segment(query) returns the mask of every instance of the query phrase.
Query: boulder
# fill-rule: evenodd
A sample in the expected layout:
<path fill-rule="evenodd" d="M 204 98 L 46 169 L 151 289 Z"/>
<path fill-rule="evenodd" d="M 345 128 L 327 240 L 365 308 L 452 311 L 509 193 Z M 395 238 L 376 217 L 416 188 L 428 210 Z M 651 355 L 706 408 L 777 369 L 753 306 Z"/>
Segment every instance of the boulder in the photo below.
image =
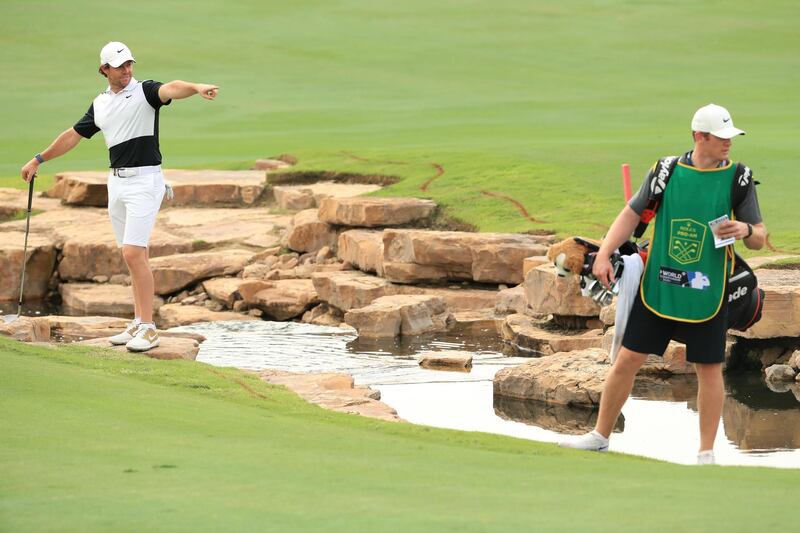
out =
<path fill-rule="evenodd" d="M 250 260 L 254 253 L 243 250 L 233 249 L 166 256 L 157 258 L 150 261 L 151 268 L 153 272 L 156 294 L 163 295 L 174 293 L 186 287 L 213 277 L 238 274 Z"/>
<path fill-rule="evenodd" d="M 339 326 L 344 320 L 344 314 L 339 310 L 330 306 L 326 303 L 322 303 L 303 314 L 301 321 L 304 323 L 308 323 L 325 326 Z"/>
<path fill-rule="evenodd" d="M 600 321 L 606 326 L 613 326 L 615 323 L 615 318 L 617 303 L 616 297 L 612 302 L 612 303 L 608 305 L 601 308 L 599 316 Z"/>
<path fill-rule="evenodd" d="M 651 374 L 662 374 L 673 375 L 688 374 L 693 375 L 695 372 L 693 363 L 687 362 L 686 357 L 686 348 L 685 344 L 674 341 L 670 341 L 663 355 L 664 356 L 650 355 L 647 359 L 640 372 L 642 375 Z M 603 337 L 602 347 L 606 352 L 610 353 L 611 348 L 615 332 L 615 328 L 611 327 L 605 333 Z"/>
<path fill-rule="evenodd" d="M 800 350 L 795 350 L 791 355 L 787 363 L 791 367 L 795 370 L 800 370 Z"/>
<path fill-rule="evenodd" d="M 501 327 L 501 334 L 504 341 L 510 344 L 517 350 L 523 353 L 527 352 L 540 355 L 550 355 L 561 352 L 567 352 L 592 348 L 601 348 L 603 340 L 603 330 L 585 330 L 573 331 L 545 329 L 543 323 L 522 314 L 514 314 L 506 317 Z"/>
<path fill-rule="evenodd" d="M 48 292 L 49 285 L 56 263 L 57 251 L 53 243 L 47 236 L 36 234 L 29 234 L 27 252 L 24 256 L 25 235 L 23 231 L 1 231 L 0 236 L 1 243 L 0 248 L 0 301 L 17 301 L 19 297 L 20 282 L 24 261 L 25 275 L 23 295 L 26 300 L 36 300 L 45 297 Z"/>
<path fill-rule="evenodd" d="M 472 367 L 472 362 L 473 358 L 472 354 L 468 353 L 451 350 L 451 351 L 427 352 L 420 354 L 417 361 L 420 367 L 432 369 L 453 368 L 460 369 L 468 369 Z"/>
<path fill-rule="evenodd" d="M 337 233 L 335 229 L 318 218 L 316 209 L 308 209 L 298 213 L 293 217 L 284 237 L 282 240 L 282 244 L 289 249 L 301 252 L 316 252 L 325 246 L 334 247 L 337 241 Z"/>
<path fill-rule="evenodd" d="M 765 379 L 768 381 L 794 381 L 796 376 L 796 372 L 791 366 L 783 364 L 776 364 L 770 366 L 765 369 Z"/>
<path fill-rule="evenodd" d="M 316 201 L 312 189 L 306 187 L 288 186 L 276 186 L 272 189 L 277 206 L 282 209 L 293 210 L 301 210 L 310 209 L 316 207 Z"/>
<path fill-rule="evenodd" d="M 12 322 L 8 323 L 3 320 L 0 315 L 0 336 L 8 337 L 25 342 L 48 342 L 50 339 L 50 324 L 46 317 L 33 317 L 21 316 Z"/>
<path fill-rule="evenodd" d="M 352 198 L 326 198 L 321 201 L 319 211 L 320 220 L 329 224 L 356 227 L 379 227 L 396 226 L 421 221 L 430 217 L 436 209 L 436 203 L 431 200 L 412 198 L 350 197 Z"/>
<path fill-rule="evenodd" d="M 552 404 L 589 407 L 594 408 L 598 406 L 606 376 L 610 367 L 607 353 L 598 347 L 583 350 L 557 353 L 548 357 L 535 359 L 518 366 L 505 368 L 497 372 L 494 379 L 494 395 L 527 400 L 535 400 Z"/>
<path fill-rule="evenodd" d="M 62 305 L 67 314 L 113 316 L 134 318 L 134 307 L 132 290 L 128 286 L 109 284 L 75 283 L 67 283 L 59 285 L 59 291 L 62 298 Z M 156 295 L 153 308 L 154 314 L 163 304 L 163 300 Z"/>
<path fill-rule="evenodd" d="M 374 338 L 394 337 L 400 335 L 414 335 L 438 331 L 444 331 L 452 321 L 452 317 L 443 300 L 435 296 L 412 295 L 397 295 L 378 298 L 368 306 L 348 311 L 345 315 L 345 322 L 355 328 L 360 336 Z"/>
<path fill-rule="evenodd" d="M 226 311 L 220 312 L 213 311 L 203 306 L 172 304 L 166 304 L 161 306 L 158 312 L 158 320 L 159 327 L 165 328 L 169 328 L 203 322 L 242 321 L 250 321 L 258 319 L 249 315 Z"/>
<path fill-rule="evenodd" d="M 530 270 L 536 267 L 550 263 L 546 255 L 541 255 L 537 256 L 526 257 L 523 261 L 523 279 L 525 278 Z"/>
<path fill-rule="evenodd" d="M 213 299 L 221 303 L 229 309 L 233 308 L 234 302 L 241 298 L 238 292 L 239 286 L 243 284 L 245 280 L 241 278 L 216 278 L 203 282 L 203 287 L 206 293 Z"/>
<path fill-rule="evenodd" d="M 453 333 L 475 337 L 495 337 L 500 330 L 504 319 L 496 315 L 492 308 L 473 311 L 453 311 L 453 324 L 449 330 Z M 451 309 L 449 305 L 447 309 Z"/>
<path fill-rule="evenodd" d="M 68 342 L 79 341 L 96 338 L 104 338 L 116 335 L 121 332 L 128 326 L 129 320 L 124 318 L 103 316 L 48 316 L 51 333 L 51 339 L 60 342 Z"/>
<path fill-rule="evenodd" d="M 555 268 L 551 263 L 531 269 L 527 274 L 524 284 L 527 302 L 530 313 L 541 315 L 552 314 L 571 316 L 585 316 L 598 317 L 600 312 L 600 306 L 590 298 L 581 295 L 578 276 L 558 277 Z"/>
<path fill-rule="evenodd" d="M 380 401 L 380 392 L 366 387 L 355 387 L 352 376 L 347 374 L 325 373 L 313 374 L 288 372 L 277 370 L 268 370 L 258 373 L 261 379 L 272 384 L 285 386 L 306 400 L 327 409 L 391 421 L 402 421 L 398 416 L 395 410 Z"/>
<path fill-rule="evenodd" d="M 518 284 L 522 281 L 522 267 L 524 258 L 534 255 L 543 255 L 546 251 L 549 238 L 531 235 L 515 234 L 477 233 L 388 229 L 384 231 L 383 246 L 384 277 L 392 281 L 403 283 L 411 283 L 423 281 L 460 280 L 472 280 L 476 282 Z"/>
<path fill-rule="evenodd" d="M 337 272 L 323 272 L 312 274 L 312 282 L 321 300 L 343 311 L 364 307 L 380 297 L 399 293 L 396 286 L 384 279 L 366 274 L 359 271 L 339 271 Z"/>
<path fill-rule="evenodd" d="M 159 333 L 161 345 L 146 352 L 129 352 L 124 345 L 115 346 L 110 344 L 107 338 L 99 338 L 78 342 L 77 344 L 89 346 L 101 347 L 111 349 L 117 352 L 130 355 L 143 355 L 154 359 L 167 360 L 181 359 L 188 360 L 195 360 L 199 351 L 200 344 L 196 339 L 185 337 L 175 337 Z"/>
<path fill-rule="evenodd" d="M 800 337 L 800 270 L 780 270 L 758 269 L 756 273 L 760 287 L 765 291 L 764 309 L 761 320 L 745 332 L 730 330 L 730 334 L 749 339 L 760 339 L 784 337 Z"/>
<path fill-rule="evenodd" d="M 525 289 L 523 285 L 518 285 L 511 288 L 501 290 L 497 292 L 494 309 L 498 315 L 521 314 L 525 312 L 527 305 L 525 297 Z"/>
<path fill-rule="evenodd" d="M 106 207 L 108 202 L 107 184 L 108 178 L 108 171 L 89 171 L 87 172 L 67 172 L 57 173 L 54 177 L 54 186 L 46 193 L 49 198 L 60 198 L 63 204 L 81 206 Z"/>
<path fill-rule="evenodd" d="M 259 309 L 271 319 L 280 321 L 287 320 L 300 316 L 308 309 L 317 304 L 319 300 L 312 281 L 305 279 L 291 279 L 287 280 L 267 281 L 248 281 L 239 286 L 239 292 L 247 306 Z"/>
<path fill-rule="evenodd" d="M 383 232 L 374 230 L 345 230 L 338 236 L 337 258 L 353 265 L 361 271 L 375 273 L 380 277 L 383 273 Z"/>

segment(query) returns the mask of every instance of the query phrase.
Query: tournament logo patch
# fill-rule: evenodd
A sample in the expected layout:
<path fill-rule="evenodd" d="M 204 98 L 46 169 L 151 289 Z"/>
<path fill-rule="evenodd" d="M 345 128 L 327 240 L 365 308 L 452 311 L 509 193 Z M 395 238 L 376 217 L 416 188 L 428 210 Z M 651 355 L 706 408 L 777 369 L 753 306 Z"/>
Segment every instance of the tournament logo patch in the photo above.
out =
<path fill-rule="evenodd" d="M 669 249 L 669 256 L 680 264 L 685 265 L 697 262 L 701 259 L 703 244 L 705 240 L 707 229 L 705 225 L 691 219 L 676 219 L 671 222 Z"/>

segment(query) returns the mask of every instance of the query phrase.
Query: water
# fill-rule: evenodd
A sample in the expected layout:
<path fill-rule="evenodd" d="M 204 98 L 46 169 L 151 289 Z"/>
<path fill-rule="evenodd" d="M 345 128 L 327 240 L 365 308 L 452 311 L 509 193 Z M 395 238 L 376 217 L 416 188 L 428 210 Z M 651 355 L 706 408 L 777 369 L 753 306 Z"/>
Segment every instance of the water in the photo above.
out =
<path fill-rule="evenodd" d="M 295 323 L 258 321 L 197 324 L 174 329 L 199 333 L 207 337 L 196 360 L 219 366 L 229 366 L 255 370 L 268 368 L 297 372 L 345 372 L 353 375 L 356 383 L 380 390 L 384 402 L 396 409 L 400 417 L 413 423 L 470 431 L 482 431 L 547 442 L 563 441 L 564 434 L 578 434 L 592 429 L 597 412 L 493 397 L 492 379 L 499 369 L 524 362 L 529 359 L 503 356 L 503 343 L 493 334 L 471 335 L 443 334 L 398 340 L 368 341 L 358 339 L 352 330 Z M 800 387 L 794 386 L 784 392 L 773 392 L 766 387 L 759 374 L 727 374 L 723 420 L 714 446 L 718 464 L 770 466 L 800 468 Z M 692 377 L 678 377 L 667 380 L 644 377 L 638 380 L 632 397 L 627 403 L 611 441 L 611 450 L 687 464 L 694 463 L 699 442 L 696 403 L 696 380 Z M 423 351 L 461 350 L 473 354 L 473 368 L 469 373 L 421 369 L 415 360 Z"/>

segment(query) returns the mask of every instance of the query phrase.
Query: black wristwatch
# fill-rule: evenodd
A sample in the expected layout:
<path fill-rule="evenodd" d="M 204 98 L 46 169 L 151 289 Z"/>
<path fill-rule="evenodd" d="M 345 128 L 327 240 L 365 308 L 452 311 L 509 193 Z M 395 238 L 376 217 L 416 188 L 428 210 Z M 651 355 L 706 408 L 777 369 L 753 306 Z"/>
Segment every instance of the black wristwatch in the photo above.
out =
<path fill-rule="evenodd" d="M 752 224 L 748 223 L 747 222 L 748 234 L 743 238 L 746 239 L 752 236 L 753 232 L 753 228 Z"/>

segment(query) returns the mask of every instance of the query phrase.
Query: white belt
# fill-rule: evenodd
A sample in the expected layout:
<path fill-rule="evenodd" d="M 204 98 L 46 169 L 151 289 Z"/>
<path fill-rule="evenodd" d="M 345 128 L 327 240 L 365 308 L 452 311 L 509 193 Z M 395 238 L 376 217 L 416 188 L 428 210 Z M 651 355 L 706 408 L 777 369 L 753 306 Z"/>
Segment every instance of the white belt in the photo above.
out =
<path fill-rule="evenodd" d="M 160 164 L 155 166 L 146 166 L 122 168 L 112 168 L 111 171 L 114 176 L 122 178 L 127 178 L 139 175 L 143 175 L 152 174 L 157 172 L 161 172 L 161 168 Z"/>

